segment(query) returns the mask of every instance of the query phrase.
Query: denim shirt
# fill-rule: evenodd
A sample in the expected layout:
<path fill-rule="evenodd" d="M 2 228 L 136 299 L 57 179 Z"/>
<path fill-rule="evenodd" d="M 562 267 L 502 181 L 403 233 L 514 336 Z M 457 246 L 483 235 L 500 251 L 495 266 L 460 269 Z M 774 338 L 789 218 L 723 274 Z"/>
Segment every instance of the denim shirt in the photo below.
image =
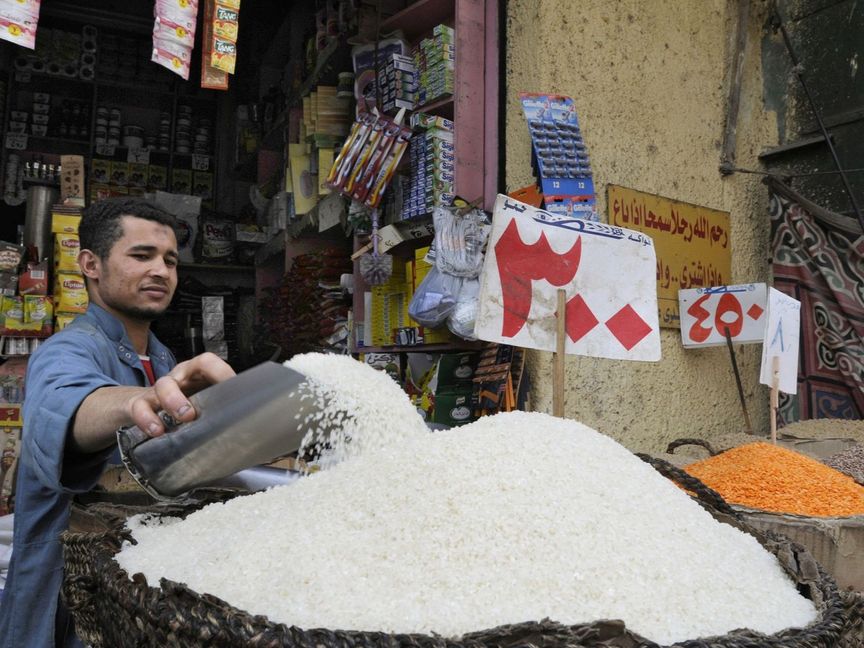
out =
<path fill-rule="evenodd" d="M 113 446 L 97 453 L 70 455 L 65 446 L 77 409 L 86 397 L 96 389 L 107 386 L 143 386 L 147 384 L 146 374 L 121 322 L 92 302 L 86 313 L 79 316 L 66 328 L 46 340 L 31 357 L 27 367 L 23 413 L 24 423 L 16 493 L 12 556 L 0 611 L 0 647 L 5 648 L 42 648 L 80 645 L 70 633 L 55 643 L 55 618 L 67 618 L 59 600 L 63 574 L 63 556 L 59 536 L 68 526 L 72 496 L 89 491 L 98 481 L 115 450 Z M 148 352 L 156 378 L 169 372 L 176 362 L 171 352 L 149 333 Z M 58 635 L 63 636 L 64 629 L 58 627 Z"/>

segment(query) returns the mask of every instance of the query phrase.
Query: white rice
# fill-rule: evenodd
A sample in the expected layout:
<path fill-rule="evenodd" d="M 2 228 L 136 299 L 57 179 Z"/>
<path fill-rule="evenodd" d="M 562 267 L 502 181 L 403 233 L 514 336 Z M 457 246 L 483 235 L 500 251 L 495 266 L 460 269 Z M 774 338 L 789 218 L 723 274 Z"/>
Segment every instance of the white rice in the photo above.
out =
<path fill-rule="evenodd" d="M 499 625 L 548 618 L 570 625 L 609 618 L 622 618 L 630 629 L 662 644 L 720 634 L 744 627 L 768 633 L 808 624 L 817 617 L 813 604 L 799 594 L 774 557 L 749 536 L 716 521 L 674 485 L 613 440 L 572 420 L 518 412 L 488 417 L 470 425 L 443 432 L 417 434 L 416 422 L 386 387 L 386 400 L 378 394 L 380 374 L 346 358 L 306 356 L 291 366 L 309 375 L 317 373 L 338 391 L 329 407 L 355 410 L 353 448 L 362 434 L 376 440 L 360 453 L 294 484 L 207 507 L 181 521 L 172 519 L 156 525 L 134 517 L 129 524 L 138 545 L 125 545 L 116 560 L 130 575 L 141 571 L 153 585 L 163 576 L 217 596 L 242 609 L 289 625 L 406 633 L 436 633 L 450 637 Z"/>

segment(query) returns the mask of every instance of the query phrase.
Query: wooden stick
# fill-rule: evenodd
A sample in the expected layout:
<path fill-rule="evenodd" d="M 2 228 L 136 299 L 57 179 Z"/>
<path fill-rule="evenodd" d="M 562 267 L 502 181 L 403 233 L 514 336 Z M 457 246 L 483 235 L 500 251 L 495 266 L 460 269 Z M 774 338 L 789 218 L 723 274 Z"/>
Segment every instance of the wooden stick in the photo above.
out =
<path fill-rule="evenodd" d="M 753 433 L 751 422 L 747 408 L 742 384 L 730 332 L 728 327 L 724 327 L 727 345 L 730 355 L 733 370 L 736 381 L 739 398 L 746 425 L 746 432 L 752 435 Z"/>
<path fill-rule="evenodd" d="M 553 380 L 553 416 L 564 417 L 565 352 L 566 332 L 566 295 L 564 289 L 557 289 L 557 308 L 556 351 L 554 355 Z"/>
<path fill-rule="evenodd" d="M 770 399 L 771 413 L 770 427 L 772 443 L 776 444 L 777 436 L 777 414 L 779 407 L 779 382 L 780 360 L 779 356 L 772 356 L 772 382 Z"/>

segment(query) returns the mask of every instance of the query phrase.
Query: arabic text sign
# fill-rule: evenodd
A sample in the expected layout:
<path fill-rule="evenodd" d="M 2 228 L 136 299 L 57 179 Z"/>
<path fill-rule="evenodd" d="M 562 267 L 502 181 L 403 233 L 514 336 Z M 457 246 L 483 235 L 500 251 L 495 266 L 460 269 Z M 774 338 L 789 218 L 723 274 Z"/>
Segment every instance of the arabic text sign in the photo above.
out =
<path fill-rule="evenodd" d="M 719 345 L 727 343 L 725 332 L 728 327 L 731 340 L 735 343 L 762 343 L 766 321 L 767 301 L 767 286 L 763 283 L 748 284 L 679 290 L 679 302 L 682 344 L 687 348 Z"/>
<path fill-rule="evenodd" d="M 608 223 L 643 232 L 653 239 L 656 251 L 656 273 L 659 314 L 661 327 L 675 328 L 679 326 L 678 293 L 680 289 L 701 288 L 725 285 L 731 278 L 731 238 L 729 213 L 690 204 L 614 185 L 607 185 Z"/>
<path fill-rule="evenodd" d="M 800 302 L 771 287 L 768 296 L 768 317 L 764 336 L 760 378 L 760 383 L 771 386 L 773 374 L 773 357 L 779 357 L 779 390 L 789 394 L 797 394 L 797 380 L 800 327 Z"/>
<path fill-rule="evenodd" d="M 608 358 L 653 361 L 660 360 L 660 344 L 657 314 L 654 247 L 650 238 L 641 233 L 609 225 L 556 215 L 530 206 L 500 194 L 496 201 L 492 228 L 483 270 L 475 332 L 480 339 L 548 351 L 555 351 L 557 324 L 557 289 L 566 290 L 566 353 Z"/>

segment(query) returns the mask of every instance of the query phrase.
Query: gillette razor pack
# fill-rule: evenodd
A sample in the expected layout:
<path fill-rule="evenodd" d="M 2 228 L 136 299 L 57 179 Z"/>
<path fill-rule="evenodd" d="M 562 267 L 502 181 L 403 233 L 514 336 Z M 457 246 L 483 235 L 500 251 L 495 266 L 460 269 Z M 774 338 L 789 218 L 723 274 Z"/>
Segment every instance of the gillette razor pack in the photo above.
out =
<path fill-rule="evenodd" d="M 532 167 L 544 198 L 545 209 L 551 213 L 597 221 L 599 217 L 595 208 L 595 189 L 587 150 L 580 129 L 573 99 L 562 95 L 521 93 L 520 98 L 532 141 Z"/>

